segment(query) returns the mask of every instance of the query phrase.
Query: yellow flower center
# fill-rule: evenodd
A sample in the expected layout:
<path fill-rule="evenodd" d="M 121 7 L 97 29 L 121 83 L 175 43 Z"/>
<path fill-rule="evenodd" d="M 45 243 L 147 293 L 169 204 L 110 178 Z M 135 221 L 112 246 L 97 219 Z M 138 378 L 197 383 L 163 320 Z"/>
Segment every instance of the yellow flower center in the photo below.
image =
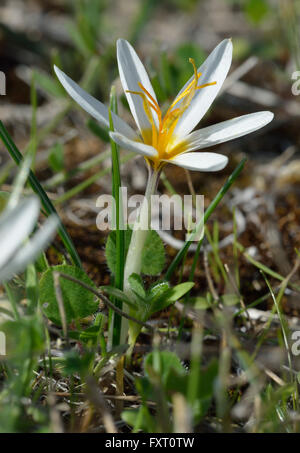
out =
<path fill-rule="evenodd" d="M 201 75 L 197 70 L 194 59 L 190 58 L 189 61 L 193 66 L 194 72 L 194 76 L 192 80 L 180 95 L 174 100 L 163 117 L 160 107 L 157 102 L 144 86 L 139 82 L 140 91 L 135 91 L 127 90 L 127 92 L 141 96 L 143 103 L 144 110 L 151 125 L 151 129 L 142 130 L 141 132 L 144 143 L 152 146 L 158 151 L 158 156 L 151 159 L 155 168 L 158 168 L 162 159 L 171 159 L 185 150 L 185 144 L 183 140 L 179 141 L 174 133 L 178 121 L 189 106 L 197 90 L 216 84 L 215 81 L 198 86 L 198 81 Z M 157 115 L 159 124 L 158 130 L 151 111 L 152 109 Z M 177 104 L 182 101 L 178 107 Z"/>

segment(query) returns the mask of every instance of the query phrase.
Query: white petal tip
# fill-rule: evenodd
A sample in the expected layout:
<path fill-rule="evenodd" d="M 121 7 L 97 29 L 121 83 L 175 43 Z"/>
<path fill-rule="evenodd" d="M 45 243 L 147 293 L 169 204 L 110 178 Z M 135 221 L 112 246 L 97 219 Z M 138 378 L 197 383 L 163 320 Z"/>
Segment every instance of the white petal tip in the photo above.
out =
<path fill-rule="evenodd" d="M 119 53 L 126 51 L 126 49 L 132 49 L 134 50 L 131 45 L 128 41 L 122 38 L 121 38 L 117 40 L 116 46 L 117 50 L 117 54 L 121 54 Z"/>
<path fill-rule="evenodd" d="M 274 117 L 274 113 L 273 113 L 269 111 L 265 111 L 260 113 L 264 114 L 265 119 L 266 123 L 267 124 L 272 121 Z"/>
<path fill-rule="evenodd" d="M 56 65 L 54 65 L 54 69 L 55 73 L 59 79 L 59 80 L 64 79 L 65 74 L 64 73 L 63 71 L 59 69 Z"/>
<path fill-rule="evenodd" d="M 189 170 L 193 171 L 210 172 L 215 171 L 219 171 L 224 169 L 228 162 L 228 157 L 220 154 L 215 153 L 199 152 L 190 152 L 181 154 L 170 160 L 166 162 L 168 162 Z"/>
<path fill-rule="evenodd" d="M 128 41 L 122 38 L 119 38 L 117 41 L 117 46 L 123 45 L 125 44 L 129 44 Z"/>
<path fill-rule="evenodd" d="M 132 140 L 117 132 L 109 132 L 111 139 L 121 147 L 130 151 L 136 152 L 138 154 L 145 156 L 145 157 L 154 158 L 158 156 L 158 153 L 156 149 L 151 146 L 145 144 L 141 142 Z"/>

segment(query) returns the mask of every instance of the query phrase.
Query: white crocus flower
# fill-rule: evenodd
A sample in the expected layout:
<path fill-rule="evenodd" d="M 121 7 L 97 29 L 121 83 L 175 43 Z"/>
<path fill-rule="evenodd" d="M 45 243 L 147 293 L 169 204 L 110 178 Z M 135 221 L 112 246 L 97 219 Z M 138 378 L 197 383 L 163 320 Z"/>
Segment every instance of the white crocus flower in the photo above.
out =
<path fill-rule="evenodd" d="M 32 263 L 48 245 L 54 235 L 55 231 L 59 224 L 59 220 L 57 216 L 53 215 L 45 222 L 44 226 L 35 233 L 32 239 L 28 239 L 36 224 L 40 210 L 40 204 L 39 200 L 35 195 L 20 201 L 11 209 L 5 209 L 0 218 L 0 283 L 10 279 L 16 274 L 22 272 L 28 264 Z"/>
<path fill-rule="evenodd" d="M 187 169 L 206 172 L 221 170 L 227 165 L 228 158 L 221 154 L 199 151 L 203 149 L 250 133 L 268 124 L 273 119 L 273 113 L 266 111 L 246 115 L 192 132 L 208 110 L 221 88 L 230 67 L 232 56 L 232 40 L 224 40 L 217 46 L 202 65 L 197 70 L 194 60 L 190 59 L 194 73 L 178 94 L 164 115 L 161 110 L 145 68 L 131 45 L 126 40 L 117 40 L 117 55 L 120 77 L 131 111 L 137 125 L 138 133 L 134 130 L 116 114 L 112 114 L 114 132 L 110 132 L 111 138 L 120 146 L 144 156 L 149 166 L 149 175 L 144 202 L 142 204 L 136 225 L 143 225 L 141 229 L 134 229 L 127 254 L 124 272 L 124 290 L 128 296 L 134 297 L 129 284 L 129 277 L 134 273 L 140 274 L 142 265 L 142 252 L 150 226 L 151 216 L 151 196 L 155 191 L 162 167 L 168 162 Z M 55 66 L 55 71 L 61 83 L 72 98 L 105 127 L 109 128 L 109 113 L 107 107 L 86 92 Z M 136 324 L 132 323 L 129 327 L 129 342 L 133 346 L 136 336 Z M 126 319 L 122 318 L 121 342 L 126 342 L 127 330 Z"/>
<path fill-rule="evenodd" d="M 191 132 L 203 117 L 208 110 L 221 88 L 230 67 L 232 58 L 232 41 L 227 39 L 222 41 L 213 51 L 202 65 L 197 70 L 193 59 L 189 59 L 194 69 L 194 74 L 181 90 L 164 115 L 159 107 L 156 96 L 146 71 L 134 49 L 127 41 L 120 39 L 117 43 L 117 54 L 120 77 L 131 111 L 138 128 L 137 133 L 118 116 L 113 113 L 113 120 L 115 132 L 111 132 L 111 136 L 116 143 L 124 148 L 143 155 L 155 170 L 160 169 L 166 163 L 171 163 L 190 170 L 205 171 L 215 171 L 223 169 L 229 161 L 227 157 L 217 153 L 205 152 L 199 150 L 248 134 L 268 124 L 273 119 L 273 114 L 268 111 L 264 111 L 242 116 Z M 105 105 L 87 93 L 59 69 L 55 66 L 55 71 L 61 83 L 72 98 L 105 127 L 109 126 L 108 110 Z"/>

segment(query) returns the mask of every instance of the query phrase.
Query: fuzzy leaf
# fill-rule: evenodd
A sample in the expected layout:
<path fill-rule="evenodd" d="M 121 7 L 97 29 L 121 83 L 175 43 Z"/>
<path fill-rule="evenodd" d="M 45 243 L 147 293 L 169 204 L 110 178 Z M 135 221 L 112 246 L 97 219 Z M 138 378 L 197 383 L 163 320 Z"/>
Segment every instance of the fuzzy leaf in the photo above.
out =
<path fill-rule="evenodd" d="M 129 283 L 133 292 L 140 298 L 143 299 L 145 299 L 146 295 L 142 279 L 139 274 L 133 273 L 129 278 Z"/>
<path fill-rule="evenodd" d="M 147 237 L 145 245 L 142 252 L 142 273 L 153 276 L 161 273 L 164 267 L 165 263 L 165 252 L 163 243 L 160 237 L 156 231 L 150 230 Z"/>
<path fill-rule="evenodd" d="M 144 364 L 145 376 L 151 380 L 154 372 L 159 377 L 163 386 L 167 383 L 169 377 L 175 370 L 178 374 L 185 375 L 186 371 L 177 355 L 175 353 L 168 351 L 155 351 L 148 354 L 145 359 Z"/>
<path fill-rule="evenodd" d="M 157 283 L 149 289 L 148 296 L 149 300 L 150 298 L 152 303 L 153 302 L 156 300 L 171 287 L 169 285 L 167 282 L 160 282 L 158 283 Z"/>
<path fill-rule="evenodd" d="M 53 272 L 61 272 L 69 275 L 95 288 L 94 284 L 84 272 L 84 271 L 76 267 L 65 265 L 60 265 L 49 268 L 42 276 L 39 289 L 40 291 L 40 301 L 44 314 L 55 323 L 61 326 L 61 318 L 56 296 L 53 277 Z M 67 322 L 70 323 L 74 320 L 82 319 L 96 312 L 99 303 L 95 300 L 95 296 L 91 292 L 77 284 L 62 277 L 59 280 Z"/>
<path fill-rule="evenodd" d="M 112 230 L 114 231 L 111 231 L 107 239 L 106 243 L 105 252 L 107 264 L 110 270 L 113 274 L 115 274 L 116 262 L 116 231 Z M 125 251 L 125 257 L 127 254 L 131 238 L 132 230 L 128 229 L 124 231 Z"/>
<path fill-rule="evenodd" d="M 151 314 L 152 314 L 158 311 L 162 310 L 172 303 L 176 302 L 178 300 L 185 294 L 190 291 L 194 284 L 193 282 L 186 282 L 175 286 L 176 287 L 170 288 L 164 292 L 163 293 L 158 299 L 154 299 L 154 301 L 152 301 L 151 308 Z"/>
<path fill-rule="evenodd" d="M 142 273 L 148 275 L 158 275 L 162 271 L 165 264 L 165 252 L 163 243 L 156 231 L 150 230 L 143 249 L 142 254 Z M 109 268 L 113 274 L 115 273 L 116 259 L 116 232 L 112 230 L 107 239 L 105 251 L 107 263 Z M 124 231 L 125 235 L 125 255 L 127 255 L 132 233 L 132 230 L 128 228 L 128 229 Z"/>

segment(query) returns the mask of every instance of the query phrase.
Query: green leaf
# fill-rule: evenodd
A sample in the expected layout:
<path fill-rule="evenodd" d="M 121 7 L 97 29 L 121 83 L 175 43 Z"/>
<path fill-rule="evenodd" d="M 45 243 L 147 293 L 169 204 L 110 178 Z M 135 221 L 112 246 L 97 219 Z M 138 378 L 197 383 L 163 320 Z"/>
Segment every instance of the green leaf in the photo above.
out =
<path fill-rule="evenodd" d="M 266 0 L 248 0 L 246 4 L 245 10 L 247 15 L 250 20 L 256 24 L 257 24 L 263 20 L 268 13 L 269 11 L 269 6 Z"/>
<path fill-rule="evenodd" d="M 169 289 L 170 289 L 168 282 L 160 282 L 155 284 L 149 289 L 147 297 L 153 302 L 156 300 L 164 293 Z"/>
<path fill-rule="evenodd" d="M 154 374 L 160 377 L 160 380 L 163 386 L 165 387 L 168 381 L 168 377 L 175 371 L 181 375 L 185 375 L 186 371 L 180 360 L 176 354 L 172 352 L 168 351 L 157 351 L 157 350 L 147 354 L 144 363 L 145 376 L 151 380 Z"/>
<path fill-rule="evenodd" d="M 64 168 L 64 152 L 62 144 L 58 143 L 57 142 L 50 150 L 48 161 L 50 166 L 54 172 L 58 172 L 63 170 Z"/>
<path fill-rule="evenodd" d="M 158 275 L 162 271 L 165 264 L 165 252 L 163 243 L 156 231 L 150 229 L 142 253 L 142 273 L 149 275 Z M 105 251 L 107 263 L 109 268 L 113 274 L 115 274 L 116 262 L 116 231 L 111 231 L 107 239 Z M 127 255 L 132 233 L 131 229 L 127 228 L 124 232 L 125 234 L 125 255 Z"/>
<path fill-rule="evenodd" d="M 101 286 L 99 289 L 104 292 L 105 292 L 110 296 L 117 299 L 126 304 L 131 308 L 134 308 L 132 309 L 136 310 L 137 306 L 134 302 L 130 300 L 126 294 L 122 291 L 114 287 L 108 285 L 106 286 Z"/>
<path fill-rule="evenodd" d="M 69 337 L 82 342 L 86 344 L 91 346 L 92 345 L 96 347 L 101 328 L 99 325 L 93 325 L 81 331 L 73 331 L 73 330 L 69 332 Z"/>
<path fill-rule="evenodd" d="M 54 285 L 53 274 L 55 272 L 61 272 L 70 275 L 92 287 L 96 288 L 91 279 L 86 275 L 84 271 L 76 267 L 65 265 L 59 265 L 48 269 L 42 276 L 40 283 L 40 304 L 45 315 L 56 324 L 61 325 L 61 318 L 59 308 L 56 297 L 56 293 Z M 91 292 L 77 284 L 62 277 L 59 280 L 67 322 L 70 323 L 74 320 L 82 319 L 96 312 L 99 303 L 95 301 L 95 297 Z"/>
<path fill-rule="evenodd" d="M 146 405 L 142 405 L 139 409 L 129 409 L 122 412 L 122 419 L 129 425 L 133 427 L 133 433 L 141 431 L 148 433 L 152 433 L 156 432 L 156 427 L 155 418 L 150 414 L 149 410 Z"/>
<path fill-rule="evenodd" d="M 122 418 L 124 422 L 130 426 L 134 426 L 139 415 L 140 408 L 136 409 L 132 409 L 126 410 L 122 412 Z"/>
<path fill-rule="evenodd" d="M 61 362 L 62 368 L 62 372 L 64 376 L 69 376 L 76 373 L 76 374 L 80 373 L 81 375 L 85 375 L 89 373 L 92 364 L 94 360 L 94 353 L 90 352 L 84 353 L 82 356 L 78 351 L 73 350 L 67 351 L 64 355 L 64 359 L 62 363 Z"/>
<path fill-rule="evenodd" d="M 164 267 L 165 263 L 165 252 L 163 242 L 157 232 L 153 230 L 150 230 L 147 237 L 142 253 L 142 273 L 153 276 L 161 273 Z"/>
<path fill-rule="evenodd" d="M 197 398 L 190 402 L 192 405 L 195 422 L 198 422 L 201 418 L 205 416 L 210 406 L 212 397 L 213 396 L 214 388 L 218 373 L 218 359 L 213 359 L 208 365 L 207 367 L 203 369 L 201 373 L 201 377 L 198 390 Z"/>
<path fill-rule="evenodd" d="M 193 282 L 186 282 L 175 286 L 175 287 L 171 288 L 164 292 L 161 296 L 156 299 L 153 300 L 151 304 L 151 314 L 152 314 L 165 308 L 172 303 L 176 302 L 178 300 L 185 294 L 190 291 L 194 284 Z"/>
<path fill-rule="evenodd" d="M 7 350 L 7 356 L 13 365 L 18 367 L 24 372 L 25 361 L 30 358 L 37 356 L 43 352 L 45 347 L 44 338 L 44 328 L 37 316 L 27 316 L 18 320 L 10 321 L 1 324 L 1 329 L 5 334 L 7 339 L 9 339 L 6 344 Z"/>
<path fill-rule="evenodd" d="M 133 273 L 129 278 L 129 283 L 133 291 L 139 298 L 144 299 L 145 299 L 146 295 L 142 279 L 139 274 Z"/>
<path fill-rule="evenodd" d="M 115 274 L 116 264 L 116 231 L 111 231 L 107 239 L 105 250 L 105 252 L 107 264 L 110 270 L 113 274 Z M 125 257 L 127 254 L 131 238 L 132 231 L 128 228 L 124 231 L 125 249 Z"/>

